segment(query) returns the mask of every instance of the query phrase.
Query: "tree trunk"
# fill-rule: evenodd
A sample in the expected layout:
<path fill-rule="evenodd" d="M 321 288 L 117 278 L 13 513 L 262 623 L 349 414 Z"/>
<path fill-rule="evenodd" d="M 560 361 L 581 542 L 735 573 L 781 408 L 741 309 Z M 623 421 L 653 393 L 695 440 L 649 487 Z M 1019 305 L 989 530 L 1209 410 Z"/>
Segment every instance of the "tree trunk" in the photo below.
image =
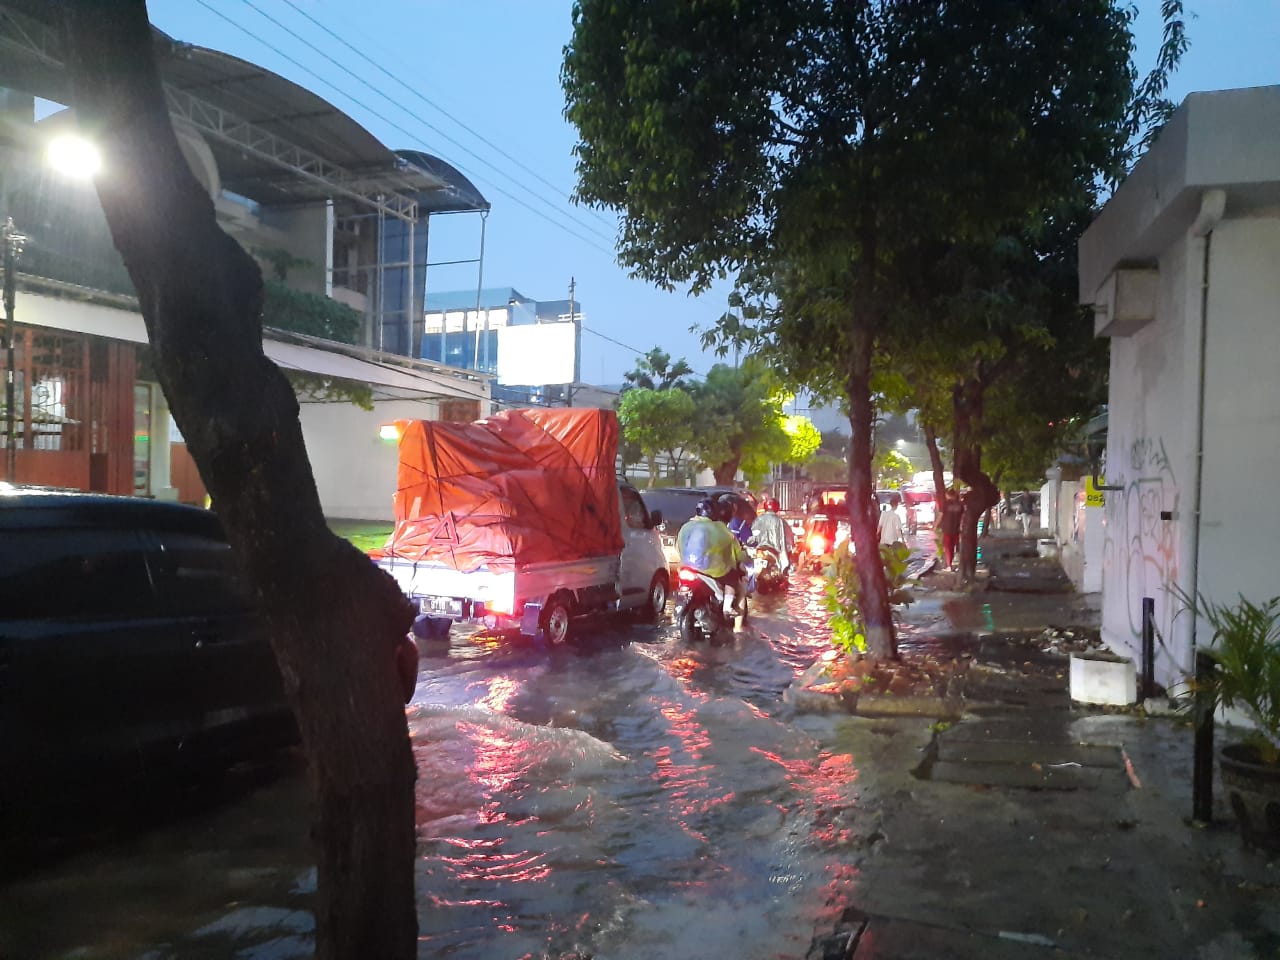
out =
<path fill-rule="evenodd" d="M 999 491 L 981 468 L 982 449 L 980 440 L 984 408 L 984 383 L 977 377 L 970 377 L 953 390 L 953 411 L 955 435 L 953 458 L 953 474 L 970 488 L 963 499 L 964 511 L 958 548 L 960 581 L 971 584 L 976 575 L 978 522 L 983 513 L 999 501 Z"/>
<path fill-rule="evenodd" d="M 216 223 L 211 199 L 191 174 L 175 139 L 154 59 L 153 38 L 143 0 L 78 0 L 62 5 L 67 65 L 81 128 L 98 143 L 105 161 L 96 185 L 113 238 L 137 291 L 161 384 L 241 566 L 255 591 L 301 734 L 315 803 L 318 886 L 316 902 L 317 957 L 415 957 L 417 924 L 414 891 L 414 763 L 408 737 L 396 655 L 412 619 L 412 609 L 395 584 L 356 549 L 327 530 L 303 441 L 296 398 L 283 375 L 264 355 L 261 342 L 262 280 L 256 264 Z"/>
<path fill-rule="evenodd" d="M 874 659 L 894 659 L 898 655 L 884 567 L 880 556 L 877 526 L 878 512 L 872 484 L 873 430 L 874 408 L 871 398 L 870 378 L 874 339 L 863 323 L 858 321 L 850 333 L 850 365 L 846 386 L 850 405 L 849 508 L 851 535 L 855 549 L 854 564 L 860 582 L 859 607 L 866 630 L 868 652 Z"/>
<path fill-rule="evenodd" d="M 945 501 L 946 488 L 944 463 L 938 445 L 936 430 L 928 426 L 924 426 L 923 430 L 927 449 L 930 459 L 935 489 L 936 516 L 940 517 L 940 510 Z"/>
<path fill-rule="evenodd" d="M 648 480 L 647 487 L 652 488 L 656 486 L 657 470 L 656 457 L 652 455 L 647 455 L 646 459 L 648 471 Z"/>
<path fill-rule="evenodd" d="M 739 457 L 718 466 L 713 469 L 713 474 L 716 485 L 725 486 L 730 486 L 734 484 L 736 475 L 740 461 Z"/>

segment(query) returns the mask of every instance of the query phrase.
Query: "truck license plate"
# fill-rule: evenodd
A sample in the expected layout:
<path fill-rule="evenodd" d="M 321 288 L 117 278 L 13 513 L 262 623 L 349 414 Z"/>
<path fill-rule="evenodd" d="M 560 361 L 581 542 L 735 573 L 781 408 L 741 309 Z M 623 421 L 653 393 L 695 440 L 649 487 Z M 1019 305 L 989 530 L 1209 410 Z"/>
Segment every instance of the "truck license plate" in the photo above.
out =
<path fill-rule="evenodd" d="M 460 600 L 452 598 L 433 596 L 422 598 L 420 602 L 420 612 L 437 614 L 458 619 L 462 617 L 462 604 Z"/>

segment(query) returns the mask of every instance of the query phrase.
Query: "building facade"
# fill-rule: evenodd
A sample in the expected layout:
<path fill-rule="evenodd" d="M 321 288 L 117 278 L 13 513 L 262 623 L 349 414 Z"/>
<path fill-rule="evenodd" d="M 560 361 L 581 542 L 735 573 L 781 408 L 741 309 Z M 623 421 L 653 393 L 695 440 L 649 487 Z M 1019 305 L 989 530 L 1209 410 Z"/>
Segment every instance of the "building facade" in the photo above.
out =
<path fill-rule="evenodd" d="M 1094 308 L 1096 334 L 1112 340 L 1106 453 L 1101 507 L 1083 507 L 1083 522 L 1101 531 L 1102 638 L 1114 649 L 1140 657 L 1143 598 L 1154 601 L 1157 683 L 1176 685 L 1193 665 L 1195 647 L 1211 642 L 1170 588 L 1229 604 L 1241 594 L 1257 603 L 1278 593 L 1270 561 L 1280 528 L 1273 506 L 1280 467 L 1280 379 L 1275 373 L 1280 352 L 1280 122 L 1280 86 L 1191 94 L 1176 112 L 1151 148 L 1080 240 L 1080 300 Z"/>
<path fill-rule="evenodd" d="M 415 250 L 425 259 L 426 221 L 433 209 L 460 210 L 479 201 L 448 179 L 448 164 L 419 166 L 384 146 L 351 118 L 303 88 L 260 67 L 212 50 L 175 42 L 157 32 L 157 56 L 177 138 L 192 172 L 209 193 L 221 226 L 260 261 L 266 282 L 263 350 L 290 378 L 298 392 L 303 430 L 324 509 L 330 517 L 390 519 L 397 464 L 396 444 L 379 439 L 380 424 L 407 418 L 473 419 L 489 412 L 489 377 L 384 351 L 378 341 L 385 328 L 401 329 L 417 311 L 408 292 L 425 282 L 425 269 L 415 278 Z M 91 184 L 58 177 L 44 163 L 44 146 L 52 137 L 75 130 L 72 112 L 58 105 L 66 90 L 58 33 L 28 14 L 1 6 L 0 35 L 8 51 L 0 64 L 0 216 L 10 216 L 25 240 L 13 250 L 14 323 L 4 329 L 13 351 L 0 350 L 0 365 L 11 366 L 15 401 L 0 408 L 0 480 L 201 503 L 206 494 L 151 369 L 145 325 Z M 390 221 L 398 225 L 400 247 L 387 243 Z M 400 306 L 386 286 L 401 290 Z"/>
<path fill-rule="evenodd" d="M 428 291 L 420 355 L 422 359 L 486 373 L 496 377 L 493 394 L 495 401 L 511 404 L 525 403 L 559 405 L 583 400 L 580 369 L 582 304 L 571 300 L 536 301 L 507 286 L 467 291 Z"/>

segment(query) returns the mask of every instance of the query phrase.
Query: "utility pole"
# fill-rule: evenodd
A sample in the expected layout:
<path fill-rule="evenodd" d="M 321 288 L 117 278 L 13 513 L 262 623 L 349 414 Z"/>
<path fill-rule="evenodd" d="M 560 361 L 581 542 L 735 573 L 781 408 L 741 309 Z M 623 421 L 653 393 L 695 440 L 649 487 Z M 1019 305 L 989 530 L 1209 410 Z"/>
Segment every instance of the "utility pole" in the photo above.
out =
<path fill-rule="evenodd" d="M 6 381 L 5 386 L 6 421 L 6 475 L 9 483 L 16 483 L 16 390 L 14 309 L 15 301 L 16 261 L 22 250 L 26 237 L 16 231 L 12 217 L 8 217 L 0 234 L 0 239 L 3 243 L 3 262 L 4 266 L 3 297 L 5 320 Z"/>
<path fill-rule="evenodd" d="M 576 286 L 575 279 L 571 276 L 569 284 L 569 316 L 574 328 L 574 354 L 573 379 L 566 389 L 566 406 L 572 406 L 574 388 L 580 379 L 581 339 L 581 327 L 575 311 L 575 294 Z"/>

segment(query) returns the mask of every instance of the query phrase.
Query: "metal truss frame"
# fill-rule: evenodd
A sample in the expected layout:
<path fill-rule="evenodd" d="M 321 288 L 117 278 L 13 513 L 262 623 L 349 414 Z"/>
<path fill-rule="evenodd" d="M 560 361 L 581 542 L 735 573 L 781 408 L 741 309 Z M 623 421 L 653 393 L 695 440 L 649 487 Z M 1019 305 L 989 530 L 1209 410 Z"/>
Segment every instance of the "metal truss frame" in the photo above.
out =
<path fill-rule="evenodd" d="M 361 189 L 359 176 L 226 110 L 165 83 L 166 100 L 171 113 L 189 122 L 198 130 L 239 148 L 258 158 L 286 169 L 300 177 L 348 197 L 384 214 L 409 222 L 417 221 L 418 215 L 416 198 L 385 188 L 375 190 Z"/>

